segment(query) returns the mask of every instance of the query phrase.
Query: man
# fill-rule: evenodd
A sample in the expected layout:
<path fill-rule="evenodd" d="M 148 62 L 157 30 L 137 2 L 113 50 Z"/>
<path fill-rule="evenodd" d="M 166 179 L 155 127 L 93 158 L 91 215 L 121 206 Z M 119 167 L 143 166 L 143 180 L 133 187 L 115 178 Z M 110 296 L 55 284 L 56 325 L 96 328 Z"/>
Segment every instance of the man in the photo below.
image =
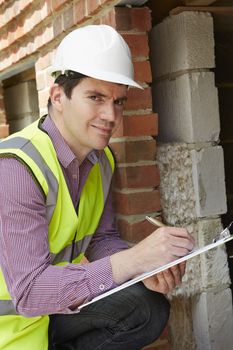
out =
<path fill-rule="evenodd" d="M 88 349 L 136 350 L 153 341 L 160 335 L 169 317 L 169 304 L 163 293 L 167 293 L 180 283 L 186 266 L 182 264 L 83 308 L 80 312 L 80 305 L 126 281 L 140 274 L 187 254 L 193 247 L 193 239 L 185 229 L 168 227 L 159 228 L 131 249 L 121 240 L 115 227 L 110 186 L 115 162 L 108 146 L 110 137 L 120 124 L 127 95 L 128 87 L 140 87 L 133 79 L 133 68 L 129 49 L 121 36 L 111 27 L 104 25 L 93 25 L 75 30 L 65 37 L 58 48 L 52 73 L 57 78 L 51 87 L 48 108 L 48 115 L 0 143 L 0 264 L 2 270 L 0 276 L 0 350 Z"/>

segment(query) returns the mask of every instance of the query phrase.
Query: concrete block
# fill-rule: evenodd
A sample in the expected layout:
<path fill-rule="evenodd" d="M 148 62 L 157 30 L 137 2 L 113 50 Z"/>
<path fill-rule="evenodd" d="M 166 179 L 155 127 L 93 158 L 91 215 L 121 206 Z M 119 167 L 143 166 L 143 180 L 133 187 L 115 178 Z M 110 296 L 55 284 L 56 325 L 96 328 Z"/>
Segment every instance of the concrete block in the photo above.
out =
<path fill-rule="evenodd" d="M 231 290 L 229 288 L 217 291 L 212 291 L 204 292 L 194 298 L 193 299 L 192 315 L 193 317 L 193 327 L 196 346 L 196 350 L 232 350 L 233 338 L 233 331 L 232 333 L 233 325 L 232 300 Z"/>
<path fill-rule="evenodd" d="M 193 221 L 197 218 L 195 206 L 195 200 L 192 173 L 192 162 L 190 150 L 186 144 L 180 144 L 159 144 L 157 152 L 157 160 L 160 172 L 160 192 L 163 220 L 168 224 L 182 226 Z"/>
<path fill-rule="evenodd" d="M 30 113 L 38 113 L 38 96 L 36 88 L 36 82 L 33 80 L 27 81 L 19 83 L 13 86 L 6 88 L 4 93 L 5 103 L 5 107 L 8 120 L 15 119 L 21 117 L 25 114 Z"/>
<path fill-rule="evenodd" d="M 198 151 L 194 149 L 190 149 L 187 144 L 159 144 L 157 154 L 157 159 L 159 167 L 161 180 L 160 185 L 161 205 L 162 207 L 164 220 L 171 225 L 183 225 L 199 218 L 222 214 L 226 212 L 226 204 L 225 181 L 224 171 L 223 152 L 222 147 L 218 146 L 214 147 L 206 147 Z"/>
<path fill-rule="evenodd" d="M 163 22 L 152 28 L 150 35 L 150 44 L 152 76 L 155 78 L 184 70 L 191 69 L 213 68 L 215 66 L 214 45 L 213 22 L 212 16 L 208 13 L 194 12 L 190 11 L 166 18 Z"/>
<path fill-rule="evenodd" d="M 229 287 L 231 283 L 229 273 L 226 249 L 226 245 L 222 245 L 205 253 L 200 255 L 201 274 L 199 280 L 202 287 L 201 288 L 205 290 L 212 288 L 218 289 L 221 285 L 221 290 L 225 285 L 225 288 Z M 223 228 L 220 219 L 212 219 L 208 220 L 199 220 L 196 227 L 198 233 L 197 238 L 197 244 L 201 247 L 211 243 L 214 238 L 221 232 Z"/>
<path fill-rule="evenodd" d="M 210 72 L 203 72 L 201 73 L 188 73 L 180 76 L 173 80 L 165 80 L 158 83 L 153 83 L 152 96 L 153 94 L 153 110 L 159 113 L 159 124 L 158 139 L 163 142 L 185 142 L 189 143 L 213 141 L 219 140 L 220 125 L 217 87 L 215 87 L 214 77 L 214 73 Z"/>
<path fill-rule="evenodd" d="M 196 212 L 198 217 L 206 217 L 219 214 L 223 214 L 227 211 L 226 200 L 225 178 L 224 169 L 223 151 L 221 146 L 217 146 L 215 147 L 210 147 L 204 148 L 199 151 L 193 150 L 191 151 L 193 174 L 193 183 L 195 194 L 196 208 Z"/>

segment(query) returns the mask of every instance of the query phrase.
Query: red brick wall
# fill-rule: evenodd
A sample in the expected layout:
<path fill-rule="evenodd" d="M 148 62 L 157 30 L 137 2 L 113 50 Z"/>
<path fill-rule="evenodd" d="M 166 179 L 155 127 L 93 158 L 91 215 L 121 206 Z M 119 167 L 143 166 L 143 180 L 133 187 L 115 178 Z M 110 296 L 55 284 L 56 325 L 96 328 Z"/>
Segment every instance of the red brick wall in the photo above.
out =
<path fill-rule="evenodd" d="M 117 161 L 116 174 L 114 184 L 114 194 L 118 224 L 124 238 L 130 241 L 136 242 L 140 240 L 151 232 L 151 225 L 144 219 L 146 214 L 159 214 L 161 208 L 158 188 L 160 179 L 158 168 L 156 164 L 156 141 L 158 116 L 152 112 L 151 81 L 151 73 L 149 59 L 148 32 L 151 28 L 150 10 L 146 7 L 138 8 L 115 8 L 116 0 L 48 0 L 44 1 L 20 0 L 11 2 L 0 0 L 0 73 L 9 71 L 15 67 L 20 67 L 21 70 L 35 63 L 36 78 L 39 100 L 40 113 L 45 114 L 49 87 L 52 81 L 48 70 L 53 60 L 55 49 L 63 36 L 76 27 L 87 24 L 94 23 L 108 24 L 116 28 L 123 36 L 129 45 L 132 52 L 135 70 L 135 77 L 143 86 L 145 90 L 130 89 L 123 122 L 120 128 L 113 137 L 111 145 Z M 4 109 L 1 88 L 0 91 L 0 137 L 6 137 L 8 128 L 5 124 Z M 165 336 L 149 349 L 169 349 L 169 344 Z"/>
<path fill-rule="evenodd" d="M 115 16 L 116 28 L 123 36 L 127 42 L 131 50 L 133 58 L 135 71 L 135 78 L 144 86 L 144 90 L 134 89 L 130 89 L 124 117 L 121 127 L 114 136 L 111 146 L 114 152 L 117 162 L 115 181 L 114 186 L 116 210 L 118 217 L 118 225 L 123 237 L 130 241 L 137 242 L 143 238 L 151 232 L 151 226 L 145 220 L 145 215 L 159 211 L 161 209 L 158 189 L 159 181 L 159 172 L 155 161 L 156 157 L 156 144 L 155 137 L 157 134 L 157 115 L 152 112 L 152 102 L 150 85 L 151 81 L 151 75 L 149 59 L 148 32 L 151 28 L 151 23 L 150 12 L 148 8 L 115 8 Z"/>
<path fill-rule="evenodd" d="M 6 119 L 4 103 L 3 89 L 1 83 L 0 86 L 0 139 L 7 137 L 9 132 L 9 128 L 7 124 L 6 126 Z"/>

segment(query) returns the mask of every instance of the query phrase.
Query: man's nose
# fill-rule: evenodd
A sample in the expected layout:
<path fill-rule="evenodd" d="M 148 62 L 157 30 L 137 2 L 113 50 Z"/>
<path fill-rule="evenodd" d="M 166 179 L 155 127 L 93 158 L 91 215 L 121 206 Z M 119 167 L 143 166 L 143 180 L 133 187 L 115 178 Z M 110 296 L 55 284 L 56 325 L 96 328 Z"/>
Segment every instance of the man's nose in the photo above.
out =
<path fill-rule="evenodd" d="M 117 114 L 116 110 L 116 106 L 115 106 L 114 102 L 109 102 L 108 104 L 107 102 L 101 111 L 101 118 L 105 120 L 111 121 L 115 121 L 116 119 Z"/>

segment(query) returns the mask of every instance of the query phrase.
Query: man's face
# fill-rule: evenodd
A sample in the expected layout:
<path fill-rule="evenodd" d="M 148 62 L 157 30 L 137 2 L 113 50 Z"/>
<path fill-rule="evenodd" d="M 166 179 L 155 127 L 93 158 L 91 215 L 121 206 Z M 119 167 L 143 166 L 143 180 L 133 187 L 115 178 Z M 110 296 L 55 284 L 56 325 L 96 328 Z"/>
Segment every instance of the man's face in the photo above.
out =
<path fill-rule="evenodd" d="M 64 92 L 61 92 L 61 112 L 58 121 L 58 128 L 66 141 L 79 159 L 82 160 L 91 150 L 95 149 L 100 150 L 107 146 L 110 138 L 113 133 L 118 127 L 122 118 L 124 105 L 126 100 L 127 87 L 124 85 L 98 80 L 91 78 L 85 78 L 73 89 L 71 99 L 67 98 Z"/>

